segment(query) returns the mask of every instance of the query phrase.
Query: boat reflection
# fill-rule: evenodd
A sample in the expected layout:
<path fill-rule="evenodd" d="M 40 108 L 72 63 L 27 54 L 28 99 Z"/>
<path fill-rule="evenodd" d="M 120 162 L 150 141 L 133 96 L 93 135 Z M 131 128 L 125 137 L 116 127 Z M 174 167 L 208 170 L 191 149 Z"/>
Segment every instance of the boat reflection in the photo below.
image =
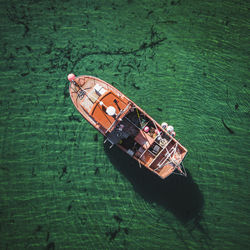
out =
<path fill-rule="evenodd" d="M 190 173 L 187 170 L 187 177 L 175 175 L 170 175 L 167 179 L 163 180 L 149 171 L 144 167 L 140 168 L 135 160 L 131 159 L 128 155 L 115 146 L 110 149 L 110 145 L 104 144 L 104 149 L 112 164 L 132 183 L 134 190 L 140 194 L 142 198 L 151 203 L 155 203 L 162 206 L 167 210 L 172 212 L 182 223 L 186 223 L 190 221 L 197 221 L 200 216 L 204 202 L 203 196 L 199 189 L 198 185 L 193 180 Z"/>

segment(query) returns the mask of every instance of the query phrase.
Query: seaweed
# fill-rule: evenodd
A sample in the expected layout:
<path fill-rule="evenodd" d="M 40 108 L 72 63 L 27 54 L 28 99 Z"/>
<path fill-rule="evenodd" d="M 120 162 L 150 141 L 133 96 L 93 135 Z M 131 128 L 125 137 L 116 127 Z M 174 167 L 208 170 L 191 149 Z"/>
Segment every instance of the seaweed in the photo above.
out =
<path fill-rule="evenodd" d="M 32 174 L 31 172 L 32 177 L 35 177 L 36 176 L 34 167 L 32 167 Z"/>
<path fill-rule="evenodd" d="M 78 214 L 78 218 L 80 221 L 81 225 L 85 225 L 87 221 L 88 220 L 84 217 L 80 217 Z"/>
<path fill-rule="evenodd" d="M 24 26 L 25 30 L 23 36 L 23 37 L 27 37 L 26 36 L 30 29 L 29 28 L 29 24 L 31 20 L 31 17 L 25 14 L 26 10 L 27 9 L 21 9 L 21 12 L 17 10 L 18 9 L 14 6 L 11 6 L 11 8 L 9 8 L 6 10 L 9 20 L 16 24 L 20 24 Z M 20 13 L 19 15 L 17 14 Z"/>
<path fill-rule="evenodd" d="M 68 211 L 70 211 L 72 208 L 72 204 L 69 204 L 67 210 Z"/>
<path fill-rule="evenodd" d="M 123 220 L 120 216 L 116 215 L 114 215 L 113 218 L 120 224 Z"/>
<path fill-rule="evenodd" d="M 70 95 L 68 89 L 68 85 L 65 85 L 63 93 L 64 97 L 64 99 L 67 99 Z"/>
<path fill-rule="evenodd" d="M 74 121 L 81 122 L 81 119 L 79 117 L 75 116 L 72 114 L 72 115 L 68 117 L 70 121 Z"/>
<path fill-rule="evenodd" d="M 147 14 L 147 19 L 153 12 L 153 10 L 150 10 Z"/>
<path fill-rule="evenodd" d="M 95 170 L 95 173 L 93 174 L 98 175 L 100 173 L 99 168 L 98 166 Z"/>
<path fill-rule="evenodd" d="M 226 125 L 223 118 L 221 118 L 223 125 L 229 132 L 230 134 L 234 134 L 234 131 Z"/>
<path fill-rule="evenodd" d="M 5 171 L 9 171 L 10 170 L 6 167 L 4 167 L 0 166 L 0 169 Z"/>
<path fill-rule="evenodd" d="M 36 233 L 41 231 L 42 230 L 42 226 L 40 225 L 38 225 L 35 230 L 34 232 Z"/>
<path fill-rule="evenodd" d="M 28 45 L 25 46 L 30 53 L 32 50 L 32 48 Z"/>
<path fill-rule="evenodd" d="M 143 42 L 137 49 L 125 50 L 123 48 L 119 48 L 116 50 L 105 50 L 97 51 L 99 50 L 93 51 L 85 51 L 82 53 L 78 53 L 78 56 L 73 58 L 75 60 L 71 60 L 70 56 L 72 52 L 72 46 L 70 40 L 68 44 L 65 48 L 54 48 L 55 56 L 56 54 L 55 58 L 50 60 L 51 66 L 50 68 L 54 69 L 63 67 L 64 68 L 68 66 L 66 64 L 61 66 L 61 58 L 63 57 L 67 58 L 70 63 L 71 61 L 71 66 L 70 71 L 74 71 L 74 69 L 78 63 L 86 57 L 97 55 L 109 55 L 113 56 L 120 55 L 124 56 L 127 55 L 136 55 L 136 53 L 147 49 L 150 48 L 152 49 L 160 44 L 167 39 L 166 37 L 152 41 L 152 38 L 158 34 L 152 29 L 151 32 L 151 43 Z M 119 69 L 120 63 L 119 61 L 117 68 L 115 69 L 119 72 L 121 72 L 120 67 Z"/>
<path fill-rule="evenodd" d="M 23 77 L 27 76 L 29 73 L 30 72 L 27 72 L 19 74 Z"/>
<path fill-rule="evenodd" d="M 121 232 L 120 231 L 120 228 L 116 229 L 112 231 L 110 228 L 109 232 L 106 232 L 106 236 L 107 236 L 111 237 L 108 239 L 111 241 L 115 239 L 117 235 L 117 233 Z"/>
<path fill-rule="evenodd" d="M 171 1 L 171 3 L 170 4 L 174 6 L 175 5 L 179 5 L 181 1 L 182 0 L 177 0 L 179 1 Z"/>
<path fill-rule="evenodd" d="M 46 247 L 47 250 L 54 250 L 55 248 L 55 243 L 54 242 L 50 242 Z"/>
<path fill-rule="evenodd" d="M 135 89 L 140 90 L 140 87 L 138 85 L 137 87 L 135 83 L 132 83 L 132 85 Z"/>
<path fill-rule="evenodd" d="M 56 33 L 57 30 L 57 28 L 56 24 L 53 24 L 53 29 Z"/>
<path fill-rule="evenodd" d="M 48 241 L 50 237 L 50 232 L 48 231 L 47 233 L 46 240 L 48 243 Z"/>
<path fill-rule="evenodd" d="M 98 134 L 95 134 L 94 137 L 94 141 L 97 142 L 98 140 Z"/>
<path fill-rule="evenodd" d="M 60 181 L 62 177 L 66 174 L 67 174 L 67 166 L 65 166 L 62 168 L 62 172 L 60 176 L 59 177 Z"/>

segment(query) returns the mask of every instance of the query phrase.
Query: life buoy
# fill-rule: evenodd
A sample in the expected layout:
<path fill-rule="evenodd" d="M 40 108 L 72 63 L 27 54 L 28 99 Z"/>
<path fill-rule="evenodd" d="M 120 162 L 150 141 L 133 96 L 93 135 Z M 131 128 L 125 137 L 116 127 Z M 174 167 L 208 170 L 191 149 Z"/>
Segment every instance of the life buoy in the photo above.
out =
<path fill-rule="evenodd" d="M 68 75 L 68 79 L 70 82 L 74 80 L 76 77 L 75 75 L 71 73 L 71 74 Z"/>

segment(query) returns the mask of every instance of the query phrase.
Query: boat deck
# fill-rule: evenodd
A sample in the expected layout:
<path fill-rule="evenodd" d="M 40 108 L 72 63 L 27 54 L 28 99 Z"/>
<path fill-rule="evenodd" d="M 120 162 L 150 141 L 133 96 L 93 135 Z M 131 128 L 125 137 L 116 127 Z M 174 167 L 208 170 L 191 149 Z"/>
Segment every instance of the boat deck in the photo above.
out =
<path fill-rule="evenodd" d="M 77 101 L 77 105 L 83 107 L 89 113 L 91 110 L 93 106 L 93 105 L 99 97 L 94 88 L 96 84 L 96 81 L 90 78 L 88 78 L 84 80 L 80 78 L 79 78 L 77 83 L 81 86 L 84 91 L 86 91 L 87 95 L 81 90 L 78 91 L 80 91 L 78 95 L 79 95 L 79 97 Z"/>

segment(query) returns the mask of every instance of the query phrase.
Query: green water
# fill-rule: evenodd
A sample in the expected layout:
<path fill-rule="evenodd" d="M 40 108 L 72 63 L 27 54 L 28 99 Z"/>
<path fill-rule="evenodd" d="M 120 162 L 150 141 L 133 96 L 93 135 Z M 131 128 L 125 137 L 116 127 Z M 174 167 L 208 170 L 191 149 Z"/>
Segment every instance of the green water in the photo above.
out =
<path fill-rule="evenodd" d="M 250 85 L 249 16 L 250 4 L 245 1 L 228 0 L 216 1 L 175 0 L 169 1 L 76 1 L 1 1 L 1 19 L 0 28 L 1 56 L 0 105 L 1 109 L 0 130 L 0 249 L 248 249 L 250 244 L 249 149 L 249 115 Z M 103 145 L 103 137 L 81 118 L 71 102 L 68 92 L 67 75 L 71 72 L 96 76 L 112 84 L 134 101 L 160 123 L 164 121 L 174 125 L 177 137 L 189 151 L 185 164 L 189 178 L 173 176 L 163 181 L 139 166 L 116 148 L 110 149 Z"/>

